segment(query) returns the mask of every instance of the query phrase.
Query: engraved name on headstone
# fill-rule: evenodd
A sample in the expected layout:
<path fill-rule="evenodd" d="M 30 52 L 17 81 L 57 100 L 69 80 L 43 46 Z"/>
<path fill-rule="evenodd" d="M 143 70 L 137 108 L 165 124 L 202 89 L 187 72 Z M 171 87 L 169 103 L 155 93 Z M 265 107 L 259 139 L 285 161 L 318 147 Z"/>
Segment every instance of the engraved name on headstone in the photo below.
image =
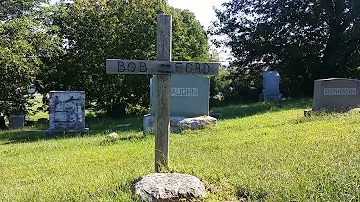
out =
<path fill-rule="evenodd" d="M 355 88 L 324 88 L 324 95 L 331 95 L 329 96 L 334 95 L 357 95 L 357 89 Z"/>
<path fill-rule="evenodd" d="M 171 91 L 171 92 L 170 96 L 179 97 L 194 97 L 199 96 L 199 89 L 197 88 L 173 88 L 172 86 Z"/>
<path fill-rule="evenodd" d="M 188 76 L 180 75 L 173 75 L 171 78 L 170 105 L 170 117 L 180 117 L 178 116 L 187 117 L 193 117 L 205 115 L 209 115 L 209 109 L 210 83 L 209 78 L 201 76 L 196 76 L 192 75 Z M 156 112 L 156 75 L 151 79 L 150 92 L 150 114 L 155 116 Z"/>

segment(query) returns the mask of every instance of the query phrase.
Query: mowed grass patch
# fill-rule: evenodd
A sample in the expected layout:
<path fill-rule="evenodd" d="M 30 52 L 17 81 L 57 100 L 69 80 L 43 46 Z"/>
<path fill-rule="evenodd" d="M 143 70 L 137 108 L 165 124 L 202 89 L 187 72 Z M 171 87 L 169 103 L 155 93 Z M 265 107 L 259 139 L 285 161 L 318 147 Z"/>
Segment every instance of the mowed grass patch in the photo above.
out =
<path fill-rule="evenodd" d="M 290 101 L 281 105 L 275 104 L 236 105 L 215 110 L 224 112 L 224 118 L 219 120 L 217 127 L 199 131 L 186 131 L 180 134 L 172 134 L 170 138 L 170 167 L 168 171 L 192 174 L 200 178 L 206 185 L 208 196 L 205 201 L 360 201 L 360 118 L 358 114 L 339 114 L 315 116 L 308 118 L 303 117 L 302 101 Z M 132 191 L 133 182 L 141 176 L 154 171 L 154 136 L 143 136 L 140 130 L 140 121 L 136 119 L 133 127 L 128 130 L 115 127 L 117 122 L 121 124 L 132 120 L 111 121 L 107 120 L 93 122 L 88 126 L 95 131 L 87 136 L 75 136 L 46 139 L 39 138 L 21 143 L 8 142 L 0 146 L 0 170 L 0 201 L 137 201 Z M 103 145 L 105 137 L 109 132 L 118 132 L 123 139 Z M 252 108 L 252 112 L 244 114 L 243 108 Z M 1 131 L 0 138 L 9 137 Z"/>
<path fill-rule="evenodd" d="M 1 172 L 0 177 L 0 201 L 94 201 L 106 201 L 115 199 L 119 201 L 132 201 L 132 195 L 130 187 L 133 180 L 137 177 L 147 173 L 152 170 L 152 156 L 148 155 L 153 148 L 153 142 L 151 137 L 141 139 L 119 141 L 114 143 L 103 144 L 105 134 L 101 135 L 88 137 L 76 137 L 45 140 L 29 143 L 6 145 L 2 145 L 0 151 L 2 158 L 0 165 Z M 135 135 L 125 132 L 121 135 L 125 137 Z"/>
<path fill-rule="evenodd" d="M 197 176 L 201 173 L 201 179 L 206 182 L 210 194 L 207 200 L 232 201 L 242 200 L 289 201 L 358 201 L 360 196 L 360 120 L 358 115 L 345 116 L 341 115 L 322 116 L 310 118 L 300 118 L 304 111 L 297 109 L 277 112 L 264 113 L 243 118 L 240 120 L 236 119 L 220 121 L 218 127 L 208 131 L 207 139 L 199 137 L 202 132 L 195 134 L 189 132 L 188 139 L 183 138 L 176 145 L 187 145 L 183 148 L 178 147 L 172 153 L 175 160 L 174 170 L 180 170 L 180 172 L 189 172 Z M 183 163 L 184 162 L 191 162 L 191 166 Z M 185 143 L 189 141 L 193 143 L 190 145 Z"/>

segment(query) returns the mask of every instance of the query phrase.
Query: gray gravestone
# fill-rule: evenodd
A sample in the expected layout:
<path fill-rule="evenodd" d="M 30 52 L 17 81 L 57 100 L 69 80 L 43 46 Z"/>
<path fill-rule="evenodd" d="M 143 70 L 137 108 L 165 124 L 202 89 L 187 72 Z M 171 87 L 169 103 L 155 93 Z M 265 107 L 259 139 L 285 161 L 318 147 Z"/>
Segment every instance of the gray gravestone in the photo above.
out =
<path fill-rule="evenodd" d="M 323 79 L 315 80 L 314 82 L 313 111 L 320 111 L 322 110 L 330 112 L 333 111 L 347 111 L 353 108 L 360 107 L 360 97 L 359 93 L 360 87 L 360 80 L 355 79 L 337 78 L 331 78 L 327 79 Z"/>
<path fill-rule="evenodd" d="M 263 88 L 262 93 L 260 96 L 260 100 L 263 101 L 281 101 L 282 99 L 282 95 L 280 92 L 279 83 L 280 85 L 280 76 L 278 72 L 276 71 L 264 71 L 263 74 Z"/>
<path fill-rule="evenodd" d="M 171 78 L 170 103 L 170 128 L 173 133 L 180 133 L 184 128 L 181 123 L 186 122 L 189 118 L 193 118 L 197 124 L 189 124 L 193 126 L 188 129 L 194 130 L 200 128 L 204 128 L 216 125 L 216 119 L 209 116 L 210 81 L 208 77 L 189 75 L 188 76 L 182 75 L 172 75 Z M 150 114 L 144 116 L 143 123 L 143 133 L 154 132 L 156 123 L 155 120 L 156 112 L 156 76 L 150 79 Z"/>
<path fill-rule="evenodd" d="M 50 91 L 49 114 L 49 123 L 50 127 L 44 132 L 45 136 L 50 135 L 56 132 L 88 132 L 89 128 L 85 128 L 85 92 L 81 91 Z"/>
<path fill-rule="evenodd" d="M 209 109 L 210 83 L 209 78 L 201 76 L 190 76 L 176 75 L 172 75 L 171 79 L 170 108 L 170 116 L 194 117 L 198 116 L 209 115 Z M 156 75 L 150 81 L 150 103 L 151 105 L 150 110 L 150 114 L 154 116 L 156 107 Z"/>
<path fill-rule="evenodd" d="M 9 128 L 12 129 L 19 129 L 24 127 L 25 121 L 25 115 L 11 115 L 9 118 Z"/>

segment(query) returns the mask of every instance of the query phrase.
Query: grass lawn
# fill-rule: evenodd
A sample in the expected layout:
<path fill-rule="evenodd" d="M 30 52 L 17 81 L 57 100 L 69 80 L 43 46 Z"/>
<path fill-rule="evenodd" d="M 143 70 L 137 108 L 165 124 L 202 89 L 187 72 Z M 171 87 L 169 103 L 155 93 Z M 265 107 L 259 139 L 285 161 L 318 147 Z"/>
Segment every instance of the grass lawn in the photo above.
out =
<path fill-rule="evenodd" d="M 247 105 L 235 105 L 213 109 L 214 112 L 221 112 L 223 116 L 216 127 L 200 131 L 186 131 L 180 134 L 172 134 L 170 138 L 170 171 L 191 174 L 198 177 L 206 186 L 208 195 L 205 201 L 352 201 L 360 201 L 360 114 L 338 114 L 315 116 L 309 118 L 303 117 L 303 110 L 310 107 L 311 102 L 307 100 L 287 100 L 281 104 L 259 103 Z M 29 128 L 22 130 L 0 132 L 0 201 L 137 201 L 132 191 L 133 181 L 141 176 L 154 172 L 154 135 L 143 136 L 141 130 L 142 117 L 113 120 L 91 118 L 86 121 L 91 133 L 85 136 L 73 135 L 44 139 L 41 132 L 26 132 Z M 105 142 L 105 136 L 111 132 L 118 132 L 123 138 L 115 142 Z M 117 127 L 117 124 L 133 123 L 129 128 Z M 48 127 L 39 125 L 29 129 L 46 129 Z"/>

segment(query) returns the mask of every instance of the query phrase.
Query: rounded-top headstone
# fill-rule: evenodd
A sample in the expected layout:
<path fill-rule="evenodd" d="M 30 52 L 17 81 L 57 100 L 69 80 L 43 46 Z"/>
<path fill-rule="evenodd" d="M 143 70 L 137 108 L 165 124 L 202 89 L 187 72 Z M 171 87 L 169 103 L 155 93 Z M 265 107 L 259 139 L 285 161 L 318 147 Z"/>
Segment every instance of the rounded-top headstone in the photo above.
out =
<path fill-rule="evenodd" d="M 206 194 L 205 188 L 202 182 L 197 178 L 193 176 L 187 174 L 171 173 L 155 173 L 141 177 L 135 185 L 135 191 L 141 201 L 152 202 L 161 202 L 180 201 L 197 199 L 200 200 L 205 198 Z"/>

